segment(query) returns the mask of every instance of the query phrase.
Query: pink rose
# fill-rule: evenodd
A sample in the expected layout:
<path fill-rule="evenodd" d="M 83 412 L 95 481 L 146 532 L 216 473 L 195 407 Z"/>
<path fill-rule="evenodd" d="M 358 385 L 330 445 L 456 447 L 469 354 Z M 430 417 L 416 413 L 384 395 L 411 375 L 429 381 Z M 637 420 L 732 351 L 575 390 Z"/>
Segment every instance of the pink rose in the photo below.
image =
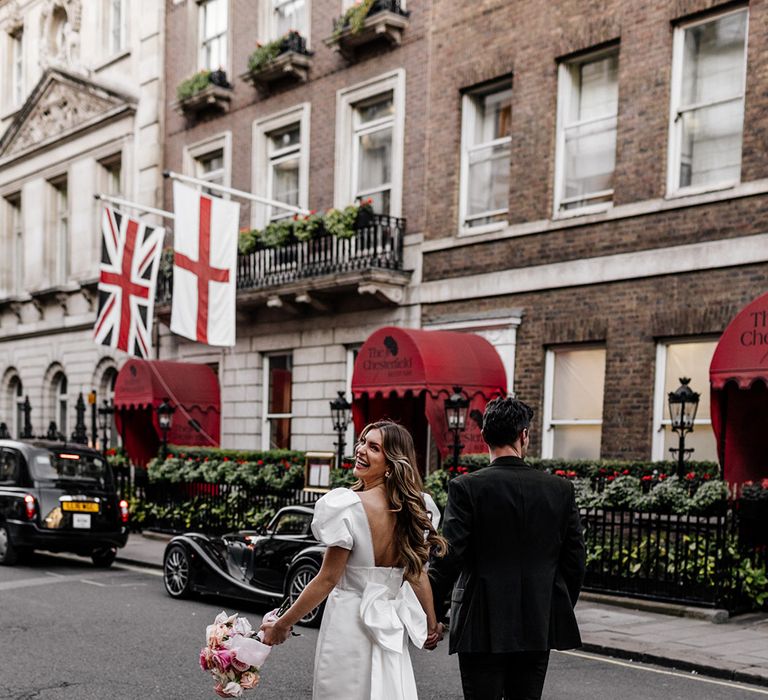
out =
<path fill-rule="evenodd" d="M 202 670 L 206 671 L 210 669 L 212 664 L 211 658 L 212 654 L 211 649 L 207 647 L 203 647 L 200 652 L 199 662 Z"/>
<path fill-rule="evenodd" d="M 253 672 L 246 672 L 241 676 L 240 680 L 240 684 L 242 688 L 246 689 L 250 689 L 255 687 L 259 682 L 260 678 L 258 674 Z"/>
<path fill-rule="evenodd" d="M 218 649 L 212 653 L 212 659 L 215 666 L 222 671 L 226 671 L 231 667 L 234 654 L 230 651 L 226 649 Z"/>
<path fill-rule="evenodd" d="M 248 671 L 250 664 L 242 661 L 237 658 L 234 654 L 231 659 L 231 665 L 236 671 L 241 672 Z"/>

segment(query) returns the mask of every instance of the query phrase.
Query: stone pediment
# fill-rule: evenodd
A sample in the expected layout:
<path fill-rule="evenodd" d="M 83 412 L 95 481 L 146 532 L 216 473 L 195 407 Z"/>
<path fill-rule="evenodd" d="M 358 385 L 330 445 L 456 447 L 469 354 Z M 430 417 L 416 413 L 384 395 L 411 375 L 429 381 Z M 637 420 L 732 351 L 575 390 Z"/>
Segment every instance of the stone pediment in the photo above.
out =
<path fill-rule="evenodd" d="M 0 140 L 0 158 L 16 155 L 29 150 L 46 146 L 53 142 L 66 139 L 81 130 L 97 124 L 100 120 L 109 118 L 120 112 L 135 110 L 136 99 L 58 68 L 48 68 L 16 116 Z"/>

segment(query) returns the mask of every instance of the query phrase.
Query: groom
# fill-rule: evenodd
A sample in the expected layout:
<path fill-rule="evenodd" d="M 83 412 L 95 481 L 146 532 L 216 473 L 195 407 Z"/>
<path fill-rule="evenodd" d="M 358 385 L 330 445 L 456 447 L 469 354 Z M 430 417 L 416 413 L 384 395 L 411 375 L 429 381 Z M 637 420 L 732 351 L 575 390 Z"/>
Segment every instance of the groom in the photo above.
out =
<path fill-rule="evenodd" d="M 489 448 L 491 463 L 487 468 L 455 478 L 450 483 L 443 530 L 449 544 L 448 556 L 433 559 L 429 569 L 438 621 L 444 617 L 445 600 L 452 587 L 449 654 L 458 652 L 464 699 L 501 700 L 532 700 L 541 698 L 551 649 L 569 649 L 582 645 L 573 609 L 582 585 L 586 552 L 572 483 L 528 466 L 524 461 L 529 442 L 529 428 L 533 410 L 515 398 L 497 398 L 488 404 L 483 419 L 482 435 Z"/>

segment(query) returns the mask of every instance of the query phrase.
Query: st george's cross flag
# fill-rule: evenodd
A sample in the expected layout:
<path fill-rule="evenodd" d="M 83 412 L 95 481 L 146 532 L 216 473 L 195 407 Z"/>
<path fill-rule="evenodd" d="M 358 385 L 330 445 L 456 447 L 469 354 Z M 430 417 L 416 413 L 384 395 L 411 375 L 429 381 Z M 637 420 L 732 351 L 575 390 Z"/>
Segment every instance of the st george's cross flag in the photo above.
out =
<path fill-rule="evenodd" d="M 199 342 L 219 346 L 233 346 L 235 341 L 236 270 L 240 204 L 206 194 L 178 182 L 174 182 L 174 244 L 173 291 L 170 328 L 172 332 Z"/>
<path fill-rule="evenodd" d="M 133 219 L 106 205 L 102 214 L 102 250 L 98 288 L 98 308 L 93 337 L 96 343 L 119 349 L 142 358 L 149 358 L 151 351 L 151 335 L 156 284 L 160 258 L 165 230 Z"/>

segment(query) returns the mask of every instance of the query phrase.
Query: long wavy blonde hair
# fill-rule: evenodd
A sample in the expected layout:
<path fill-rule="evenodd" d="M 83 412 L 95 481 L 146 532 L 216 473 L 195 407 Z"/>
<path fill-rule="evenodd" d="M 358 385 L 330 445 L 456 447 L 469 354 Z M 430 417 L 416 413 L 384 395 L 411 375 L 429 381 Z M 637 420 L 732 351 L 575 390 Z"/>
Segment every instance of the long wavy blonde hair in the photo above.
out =
<path fill-rule="evenodd" d="M 360 436 L 361 442 L 371 430 L 376 429 L 381 433 L 382 450 L 388 467 L 388 475 L 384 482 L 390 511 L 396 513 L 395 540 L 395 549 L 406 579 L 412 582 L 418 579 L 431 553 L 441 557 L 447 552 L 447 541 L 436 532 L 422 497 L 423 485 L 418 469 L 413 439 L 408 430 L 393 421 L 383 420 L 366 425 Z M 356 491 L 363 490 L 365 484 L 359 479 L 351 488 Z"/>

